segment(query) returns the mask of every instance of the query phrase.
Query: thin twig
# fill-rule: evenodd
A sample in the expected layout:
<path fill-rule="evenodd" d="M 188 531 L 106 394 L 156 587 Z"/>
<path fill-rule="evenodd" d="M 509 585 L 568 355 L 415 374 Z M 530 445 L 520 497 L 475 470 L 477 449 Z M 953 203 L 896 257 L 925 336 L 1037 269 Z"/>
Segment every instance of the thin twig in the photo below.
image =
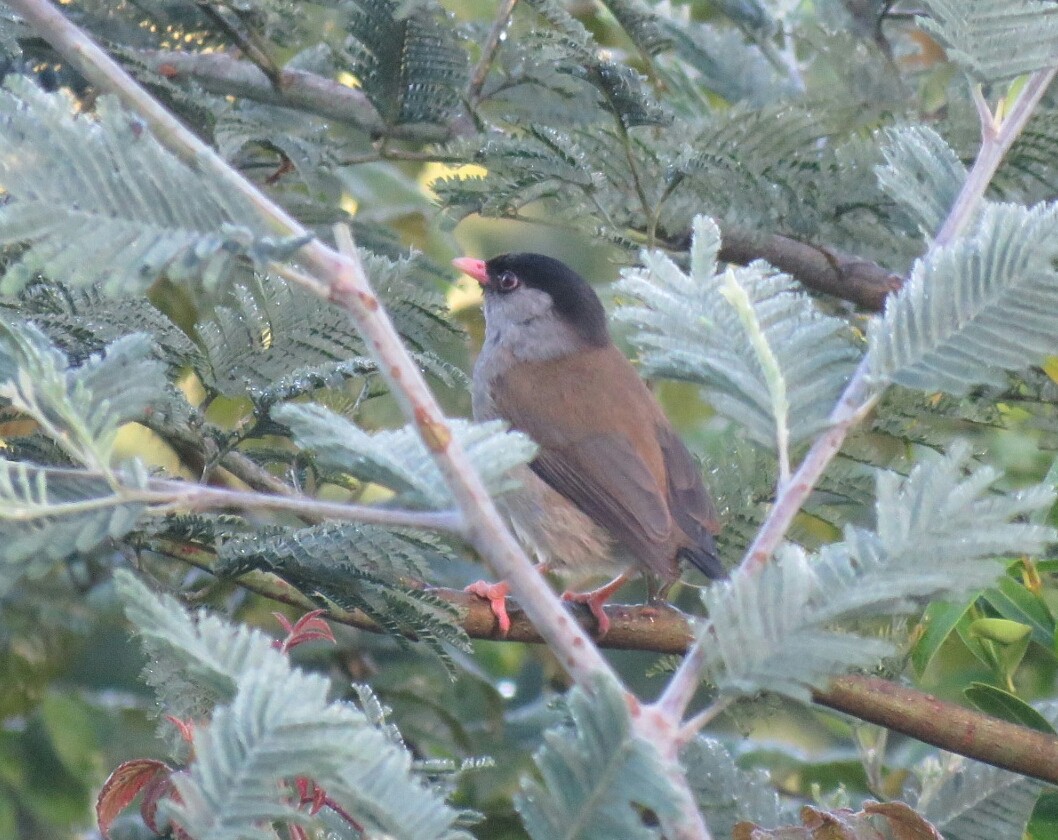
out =
<path fill-rule="evenodd" d="M 275 495 L 213 487 L 182 481 L 163 479 L 150 480 L 147 492 L 128 491 L 127 501 L 142 501 L 157 505 L 174 505 L 195 510 L 232 508 L 249 511 L 270 511 L 292 513 L 319 521 L 346 521 L 380 525 L 388 527 L 402 527 L 444 531 L 459 535 L 463 534 L 463 519 L 458 511 L 419 511 L 346 503 L 327 502 L 312 498 L 293 495 Z"/>
<path fill-rule="evenodd" d="M 1058 72 L 1058 66 L 1033 73 L 1019 93 L 1009 115 L 998 124 L 995 116 L 988 112 L 987 105 L 981 115 L 982 144 L 974 165 L 949 214 L 934 240 L 934 247 L 942 247 L 949 244 L 963 231 L 969 220 L 976 211 L 1000 163 L 1028 122 L 1036 107 Z"/>
<path fill-rule="evenodd" d="M 497 15 L 482 47 L 480 58 L 472 73 L 467 92 L 468 100 L 475 105 L 479 100 L 490 69 L 498 52 L 499 46 L 510 23 L 510 19 L 517 4 L 518 0 L 502 0 Z"/>

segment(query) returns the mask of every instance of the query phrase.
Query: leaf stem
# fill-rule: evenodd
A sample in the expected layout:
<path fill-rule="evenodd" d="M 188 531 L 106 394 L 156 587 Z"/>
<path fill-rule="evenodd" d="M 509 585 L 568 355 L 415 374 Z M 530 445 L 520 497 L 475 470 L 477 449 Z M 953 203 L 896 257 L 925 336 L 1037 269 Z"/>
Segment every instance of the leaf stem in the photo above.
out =
<path fill-rule="evenodd" d="M 489 72 L 495 59 L 518 0 L 502 0 L 497 15 L 482 47 L 480 58 L 472 73 L 467 92 L 468 99 L 471 103 L 476 105 L 480 99 Z"/>
<path fill-rule="evenodd" d="M 1007 117 L 1000 122 L 996 116 L 990 112 L 979 91 L 974 92 L 981 124 L 982 144 L 974 164 L 944 223 L 934 239 L 933 247 L 949 245 L 964 229 L 983 198 L 990 182 L 1002 160 L 1024 128 L 1058 71 L 1058 66 L 1034 72 L 1020 92 Z"/>

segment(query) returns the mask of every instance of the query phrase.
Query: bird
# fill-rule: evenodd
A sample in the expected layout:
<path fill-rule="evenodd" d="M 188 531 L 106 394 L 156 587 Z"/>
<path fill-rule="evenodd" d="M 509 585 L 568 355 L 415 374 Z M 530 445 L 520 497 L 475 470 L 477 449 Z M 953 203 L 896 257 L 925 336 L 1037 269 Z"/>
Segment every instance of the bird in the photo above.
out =
<path fill-rule="evenodd" d="M 600 639 L 610 628 L 603 606 L 607 599 L 638 572 L 646 577 L 651 600 L 662 600 L 688 561 L 713 580 L 725 576 L 714 539 L 719 530 L 717 509 L 703 482 L 699 467 L 636 370 L 612 340 L 603 304 L 587 280 L 560 260 L 538 253 L 507 253 L 485 260 L 461 257 L 452 266 L 481 283 L 486 337 L 472 375 L 472 408 L 475 421 L 500 419 L 531 438 L 539 447 L 532 461 L 516 474 L 520 487 L 499 497 L 497 503 L 519 542 L 538 562 L 539 569 L 573 577 L 613 575 L 611 582 L 589 592 L 564 592 L 564 599 L 586 604 L 595 618 Z M 503 636 L 510 627 L 506 609 L 507 584 L 478 582 L 467 589 L 489 601 Z"/>

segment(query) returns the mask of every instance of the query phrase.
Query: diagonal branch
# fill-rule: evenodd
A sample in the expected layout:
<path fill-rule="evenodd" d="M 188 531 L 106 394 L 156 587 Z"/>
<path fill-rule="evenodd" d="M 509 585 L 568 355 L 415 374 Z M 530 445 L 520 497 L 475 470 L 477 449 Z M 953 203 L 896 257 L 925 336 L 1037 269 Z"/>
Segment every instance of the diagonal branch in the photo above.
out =
<path fill-rule="evenodd" d="M 297 254 L 310 273 L 287 271 L 287 277 L 348 311 L 383 373 L 401 409 L 435 459 L 465 519 L 468 540 L 499 576 L 509 581 L 532 620 L 556 652 L 565 668 L 577 682 L 589 685 L 596 673 L 613 673 L 585 633 L 569 619 L 558 598 L 549 589 L 507 529 L 481 481 L 452 433 L 420 370 L 409 355 L 371 286 L 355 253 L 339 253 L 311 236 L 297 221 L 229 166 L 214 150 L 174 118 L 97 45 L 45 0 L 12 0 L 8 4 L 99 90 L 115 92 L 125 105 L 140 115 L 157 138 L 191 167 L 207 172 L 251 203 L 281 236 L 311 239 Z"/>
<path fill-rule="evenodd" d="M 789 482 L 781 488 L 771 512 L 756 535 L 736 574 L 754 574 L 771 558 L 788 531 L 791 524 L 832 459 L 840 449 L 848 433 L 877 402 L 882 392 L 869 381 L 868 359 L 864 357 L 828 419 L 828 428 L 813 444 Z M 993 121 L 982 119 L 982 144 L 980 152 L 941 229 L 945 243 L 959 235 L 969 223 L 1005 153 L 1024 128 L 1058 68 L 1050 68 L 1036 72 L 1021 90 L 1008 118 L 999 125 Z M 704 665 L 706 640 L 700 638 L 689 650 L 683 662 L 657 702 L 662 713 L 678 719 L 682 718 L 698 686 Z M 931 246 L 931 250 L 941 245 L 940 234 Z"/>

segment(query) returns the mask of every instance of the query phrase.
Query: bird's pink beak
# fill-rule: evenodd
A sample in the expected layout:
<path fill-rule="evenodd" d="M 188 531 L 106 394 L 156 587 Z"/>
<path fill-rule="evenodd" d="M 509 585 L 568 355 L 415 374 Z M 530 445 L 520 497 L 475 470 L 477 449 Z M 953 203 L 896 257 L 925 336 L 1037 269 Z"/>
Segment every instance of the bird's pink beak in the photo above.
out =
<path fill-rule="evenodd" d="M 462 257 L 453 260 L 452 265 L 458 270 L 468 275 L 476 280 L 483 285 L 488 284 L 488 278 L 485 260 Z"/>

